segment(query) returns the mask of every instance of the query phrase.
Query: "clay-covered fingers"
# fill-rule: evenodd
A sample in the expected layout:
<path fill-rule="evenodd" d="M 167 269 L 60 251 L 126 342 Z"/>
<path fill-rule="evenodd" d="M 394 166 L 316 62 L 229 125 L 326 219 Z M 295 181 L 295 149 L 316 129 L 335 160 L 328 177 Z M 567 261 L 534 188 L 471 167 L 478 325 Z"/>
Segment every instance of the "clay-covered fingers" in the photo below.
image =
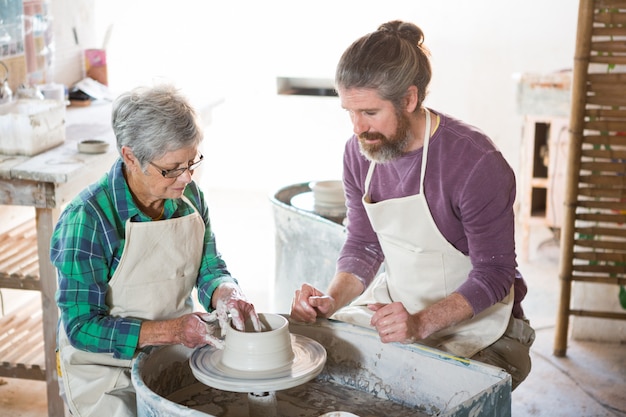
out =
<path fill-rule="evenodd" d="M 214 295 L 215 311 L 218 320 L 222 329 L 222 337 L 231 319 L 232 326 L 241 331 L 246 331 L 245 321 L 250 320 L 252 326 L 255 331 L 261 331 L 261 327 L 258 315 L 255 310 L 254 305 L 249 302 L 237 285 L 231 283 L 220 285 L 215 291 Z"/>
<path fill-rule="evenodd" d="M 216 348 L 221 350 L 224 349 L 225 345 L 224 340 L 212 334 L 207 334 L 205 337 L 205 343 L 213 346 Z"/>
<path fill-rule="evenodd" d="M 177 332 L 176 339 L 182 344 L 190 348 L 194 348 L 206 345 L 207 343 L 217 347 L 223 346 L 223 342 L 215 336 L 219 331 L 219 327 L 215 321 L 211 322 L 207 322 L 202 319 L 202 313 L 191 313 L 176 319 L 177 325 L 176 324 Z"/>
<path fill-rule="evenodd" d="M 210 313 L 198 313 L 198 315 L 204 323 L 205 329 L 206 331 L 204 339 L 206 343 L 211 345 L 219 349 L 224 349 L 224 340 L 216 335 L 221 335 L 220 329 L 221 329 L 217 316 L 217 314 L 215 311 Z"/>
<path fill-rule="evenodd" d="M 249 320 L 255 332 L 261 332 L 261 324 L 253 305 L 245 300 L 241 299 L 233 299 L 228 304 L 228 310 L 230 314 L 233 325 L 235 328 L 241 331 L 247 331 L 246 322 Z"/>
<path fill-rule="evenodd" d="M 332 305 L 332 299 L 321 292 L 309 284 L 304 283 L 299 290 L 296 290 L 292 304 L 290 316 L 292 320 L 311 323 L 315 321 L 318 316 L 324 316 L 324 313 L 328 312 Z"/>
<path fill-rule="evenodd" d="M 325 295 L 319 296 L 313 296 L 309 297 L 309 304 L 314 307 L 317 312 L 317 317 L 328 317 L 334 309 L 334 305 L 335 301 L 331 296 Z"/>

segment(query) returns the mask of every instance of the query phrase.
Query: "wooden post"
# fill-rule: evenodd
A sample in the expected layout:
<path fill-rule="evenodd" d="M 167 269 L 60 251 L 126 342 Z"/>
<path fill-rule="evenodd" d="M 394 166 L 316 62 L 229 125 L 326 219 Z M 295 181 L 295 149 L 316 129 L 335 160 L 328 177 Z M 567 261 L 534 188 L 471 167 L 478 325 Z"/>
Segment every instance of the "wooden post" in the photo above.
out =
<path fill-rule="evenodd" d="M 594 9 L 595 0 L 580 0 L 573 73 L 572 90 L 572 110 L 570 116 L 570 141 L 568 155 L 568 169 L 564 203 L 564 214 L 561 235 L 561 252 L 559 277 L 561 285 L 559 304 L 556 320 L 554 351 L 555 356 L 562 357 L 566 355 L 572 282 L 571 278 L 574 241 L 574 232 L 575 214 L 578 191 L 578 183 L 587 90 L 587 79 L 590 56 Z"/>

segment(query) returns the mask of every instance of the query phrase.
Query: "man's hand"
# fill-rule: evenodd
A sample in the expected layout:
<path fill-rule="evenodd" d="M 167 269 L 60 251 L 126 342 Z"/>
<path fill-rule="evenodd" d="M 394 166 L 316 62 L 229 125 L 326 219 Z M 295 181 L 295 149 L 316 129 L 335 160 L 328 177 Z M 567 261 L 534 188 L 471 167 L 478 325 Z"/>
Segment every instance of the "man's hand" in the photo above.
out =
<path fill-rule="evenodd" d="M 455 325 L 473 317 L 473 310 L 471 306 L 463 296 L 457 293 L 453 293 L 440 301 L 414 314 L 410 314 L 401 302 L 386 304 L 371 304 L 367 307 L 374 312 L 370 324 L 377 329 L 382 342 L 387 343 L 391 342 L 412 343 L 426 338 L 438 331 Z"/>
<path fill-rule="evenodd" d="M 353 274 L 345 272 L 338 272 L 330 282 L 326 295 L 309 284 L 303 284 L 300 290 L 296 290 L 295 296 L 293 300 L 290 315 L 293 320 L 302 322 L 311 323 L 315 321 L 317 317 L 326 318 L 330 317 L 340 308 L 346 305 L 357 296 L 363 292 L 364 288 L 362 281 Z"/>
<path fill-rule="evenodd" d="M 317 317 L 327 317 L 335 311 L 335 300 L 331 297 L 323 293 L 312 286 L 305 283 L 300 290 L 296 290 L 291 309 L 290 317 L 295 321 L 311 323 L 315 322 Z"/>
<path fill-rule="evenodd" d="M 396 302 L 389 304 L 382 304 L 380 303 L 367 305 L 369 309 L 375 312 L 370 323 L 378 331 L 380 338 L 383 343 L 397 342 L 404 343 L 412 343 L 420 339 L 418 326 L 414 323 L 414 319 L 400 302 Z"/>

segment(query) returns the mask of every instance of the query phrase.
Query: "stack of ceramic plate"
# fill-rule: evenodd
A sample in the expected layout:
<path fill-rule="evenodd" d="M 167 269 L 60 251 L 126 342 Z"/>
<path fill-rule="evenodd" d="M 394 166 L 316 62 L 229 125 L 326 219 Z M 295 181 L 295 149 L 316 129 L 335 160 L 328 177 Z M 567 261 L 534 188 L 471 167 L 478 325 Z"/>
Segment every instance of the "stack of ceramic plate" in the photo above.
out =
<path fill-rule="evenodd" d="M 324 217 L 337 218 L 341 219 L 345 217 L 346 213 L 345 197 L 343 185 L 341 181 L 333 180 L 329 180 L 325 181 L 310 182 L 310 187 L 313 193 L 314 203 L 314 212 Z"/>

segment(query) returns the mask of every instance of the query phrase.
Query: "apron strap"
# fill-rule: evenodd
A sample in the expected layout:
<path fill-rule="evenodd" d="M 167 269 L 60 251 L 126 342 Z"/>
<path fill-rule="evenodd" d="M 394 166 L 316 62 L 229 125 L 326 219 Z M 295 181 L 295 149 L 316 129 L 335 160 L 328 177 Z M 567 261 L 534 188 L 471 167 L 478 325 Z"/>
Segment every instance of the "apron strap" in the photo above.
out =
<path fill-rule="evenodd" d="M 366 202 L 370 203 L 372 201 L 371 200 L 369 192 L 369 187 L 376 163 L 377 162 L 371 161 L 370 166 L 367 173 L 364 186 L 365 188 L 364 197 L 363 197 Z"/>
<path fill-rule="evenodd" d="M 427 156 L 428 152 L 430 135 L 431 125 L 430 111 L 424 106 L 425 114 L 425 125 L 424 140 L 422 160 L 420 178 L 420 193 L 424 194 L 424 181 L 426 169 Z"/>

